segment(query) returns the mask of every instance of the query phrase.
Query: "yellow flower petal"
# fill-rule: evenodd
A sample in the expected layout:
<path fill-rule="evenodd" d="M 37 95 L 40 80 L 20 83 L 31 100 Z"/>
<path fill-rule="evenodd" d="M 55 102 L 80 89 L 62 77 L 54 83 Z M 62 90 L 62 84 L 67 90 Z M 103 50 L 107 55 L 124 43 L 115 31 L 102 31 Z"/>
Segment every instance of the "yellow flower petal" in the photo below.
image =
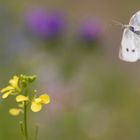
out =
<path fill-rule="evenodd" d="M 11 86 L 7 86 L 7 87 L 2 89 L 1 91 L 2 93 L 6 92 L 10 90 L 11 90 L 15 89 Z"/>
<path fill-rule="evenodd" d="M 23 95 L 19 95 L 16 97 L 16 101 L 19 102 L 28 101 L 29 99 L 29 98 Z"/>
<path fill-rule="evenodd" d="M 12 92 L 11 90 L 7 92 L 2 95 L 3 100 L 4 99 L 8 97 Z"/>
<path fill-rule="evenodd" d="M 42 95 L 38 97 L 41 99 L 41 103 L 44 104 L 48 104 L 50 101 L 50 99 L 49 95 L 45 94 Z"/>
<path fill-rule="evenodd" d="M 19 78 L 16 76 L 14 76 L 13 79 L 12 78 L 9 82 L 9 85 L 10 83 L 12 87 L 17 88 L 18 84 L 18 82 Z"/>
<path fill-rule="evenodd" d="M 31 109 L 33 112 L 37 112 L 41 110 L 42 109 L 42 105 L 40 103 L 32 102 L 31 107 Z"/>
<path fill-rule="evenodd" d="M 41 99 L 39 98 L 35 98 L 34 101 L 36 103 L 41 103 Z"/>
<path fill-rule="evenodd" d="M 21 110 L 16 108 L 13 108 L 9 110 L 9 113 L 13 116 L 18 116 L 19 115 Z"/>

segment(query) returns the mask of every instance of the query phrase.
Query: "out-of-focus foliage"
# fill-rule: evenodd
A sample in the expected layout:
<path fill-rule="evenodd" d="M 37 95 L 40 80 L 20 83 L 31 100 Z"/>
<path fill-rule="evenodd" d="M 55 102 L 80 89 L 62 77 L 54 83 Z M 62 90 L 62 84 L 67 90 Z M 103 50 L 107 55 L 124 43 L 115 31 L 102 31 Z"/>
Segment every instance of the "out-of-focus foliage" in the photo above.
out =
<path fill-rule="evenodd" d="M 21 73 L 26 74 L 35 74 L 38 78 L 36 88 L 49 93 L 52 102 L 42 110 L 39 115 L 34 113 L 30 112 L 29 124 L 30 133 L 32 140 L 34 139 L 32 128 L 36 122 L 39 126 L 39 140 L 86 140 L 132 140 L 140 139 L 140 88 L 139 63 L 126 63 L 118 59 L 118 52 L 120 45 L 122 34 L 122 29 L 112 23 L 112 20 L 117 20 L 125 24 L 129 22 L 130 17 L 139 9 L 139 0 L 130 1 L 122 0 L 115 1 L 107 0 L 67 1 L 60 0 L 54 1 L 43 0 L 39 1 L 22 1 L 15 0 L 11 1 L 1 1 L 0 8 L 0 66 L 1 70 L 0 87 L 6 86 L 7 81 L 12 75 Z M 3 102 L 1 99 L 0 106 L 0 140 L 17 140 L 21 139 L 19 124 L 20 117 L 14 118 L 8 115 L 7 110 L 11 109 L 11 104 L 16 105 L 11 96 Z"/>

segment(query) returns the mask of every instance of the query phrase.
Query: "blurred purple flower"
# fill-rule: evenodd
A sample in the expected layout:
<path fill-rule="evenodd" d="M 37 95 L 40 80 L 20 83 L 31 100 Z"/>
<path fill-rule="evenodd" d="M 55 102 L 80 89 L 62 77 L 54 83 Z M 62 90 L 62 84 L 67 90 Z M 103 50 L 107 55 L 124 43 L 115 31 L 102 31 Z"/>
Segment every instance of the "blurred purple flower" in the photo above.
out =
<path fill-rule="evenodd" d="M 45 38 L 49 38 L 61 36 L 64 31 L 66 24 L 66 22 L 64 17 L 61 12 L 56 12 L 46 13 L 48 12 L 44 10 L 39 8 L 33 8 L 28 10 L 25 16 L 25 22 L 29 30 L 41 37 Z"/>
<path fill-rule="evenodd" d="M 85 41 L 89 41 L 90 42 L 91 41 L 92 42 L 100 40 L 102 36 L 103 31 L 102 28 L 101 24 L 96 20 L 94 19 L 91 20 L 90 18 L 89 20 L 87 20 L 83 22 L 82 23 L 80 27 L 80 38 Z"/>

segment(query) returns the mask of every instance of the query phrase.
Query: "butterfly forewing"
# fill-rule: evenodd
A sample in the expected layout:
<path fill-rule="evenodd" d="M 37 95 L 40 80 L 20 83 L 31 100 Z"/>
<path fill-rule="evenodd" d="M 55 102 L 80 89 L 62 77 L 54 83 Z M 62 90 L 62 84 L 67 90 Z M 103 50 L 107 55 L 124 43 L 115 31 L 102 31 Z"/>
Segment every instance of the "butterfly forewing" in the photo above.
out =
<path fill-rule="evenodd" d="M 136 31 L 139 31 L 140 33 L 140 11 L 136 12 L 131 18 L 129 24 L 130 26 L 134 27 L 135 32 Z"/>

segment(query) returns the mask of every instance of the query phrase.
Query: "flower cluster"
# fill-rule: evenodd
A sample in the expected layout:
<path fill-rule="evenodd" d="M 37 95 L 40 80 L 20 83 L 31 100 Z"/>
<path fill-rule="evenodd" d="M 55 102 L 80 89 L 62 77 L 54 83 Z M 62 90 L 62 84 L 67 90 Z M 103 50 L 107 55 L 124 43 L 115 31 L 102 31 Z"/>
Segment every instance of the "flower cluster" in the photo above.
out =
<path fill-rule="evenodd" d="M 59 11 L 55 12 L 49 12 L 41 8 L 37 7 L 31 7 L 33 8 L 28 8 L 30 9 L 26 11 L 24 20 L 28 30 L 32 33 L 37 35 L 37 36 L 42 38 L 47 39 L 51 38 L 52 39 L 56 37 L 61 36 L 65 30 L 66 22 L 65 16 L 60 12 Z"/>
<path fill-rule="evenodd" d="M 43 104 L 48 104 L 50 101 L 50 97 L 46 93 L 41 95 L 37 97 L 36 94 L 37 93 L 36 90 L 31 94 L 28 93 L 28 88 L 29 84 L 30 84 L 36 80 L 36 76 L 35 75 L 31 76 L 22 75 L 18 76 L 12 76 L 14 77 L 10 80 L 9 81 L 9 85 L 1 90 L 1 93 L 3 93 L 2 98 L 4 99 L 11 95 L 17 96 L 16 97 L 16 102 L 18 103 L 18 107 L 17 108 L 13 108 L 9 110 L 9 113 L 14 116 L 16 116 L 20 114 L 23 110 L 24 106 L 29 106 L 27 105 L 31 104 L 30 107 L 33 112 L 37 112 L 41 110 Z"/>
<path fill-rule="evenodd" d="M 27 9 L 24 15 L 24 20 L 26 27 L 27 31 L 29 31 L 29 33 L 33 33 L 33 35 L 37 35 L 39 38 L 48 39 L 54 39 L 62 36 L 63 34 L 63 37 L 65 33 L 68 29 L 67 30 L 68 24 L 68 20 L 66 16 L 66 14 L 61 11 L 54 10 L 50 11 L 45 10 L 44 8 L 38 7 L 29 7 L 28 11 Z M 93 42 L 93 43 L 102 39 L 104 32 L 104 27 L 101 25 L 103 24 L 101 20 L 95 17 L 90 17 L 92 18 L 87 18 L 82 21 L 77 27 L 77 36 L 82 42 L 82 40 L 86 42 Z"/>
<path fill-rule="evenodd" d="M 81 39 L 89 42 L 92 42 L 100 40 L 103 34 L 103 30 L 101 26 L 100 22 L 95 19 L 85 19 L 87 20 L 83 21 L 79 27 L 80 27 L 79 32 L 79 36 L 80 34 Z"/>

